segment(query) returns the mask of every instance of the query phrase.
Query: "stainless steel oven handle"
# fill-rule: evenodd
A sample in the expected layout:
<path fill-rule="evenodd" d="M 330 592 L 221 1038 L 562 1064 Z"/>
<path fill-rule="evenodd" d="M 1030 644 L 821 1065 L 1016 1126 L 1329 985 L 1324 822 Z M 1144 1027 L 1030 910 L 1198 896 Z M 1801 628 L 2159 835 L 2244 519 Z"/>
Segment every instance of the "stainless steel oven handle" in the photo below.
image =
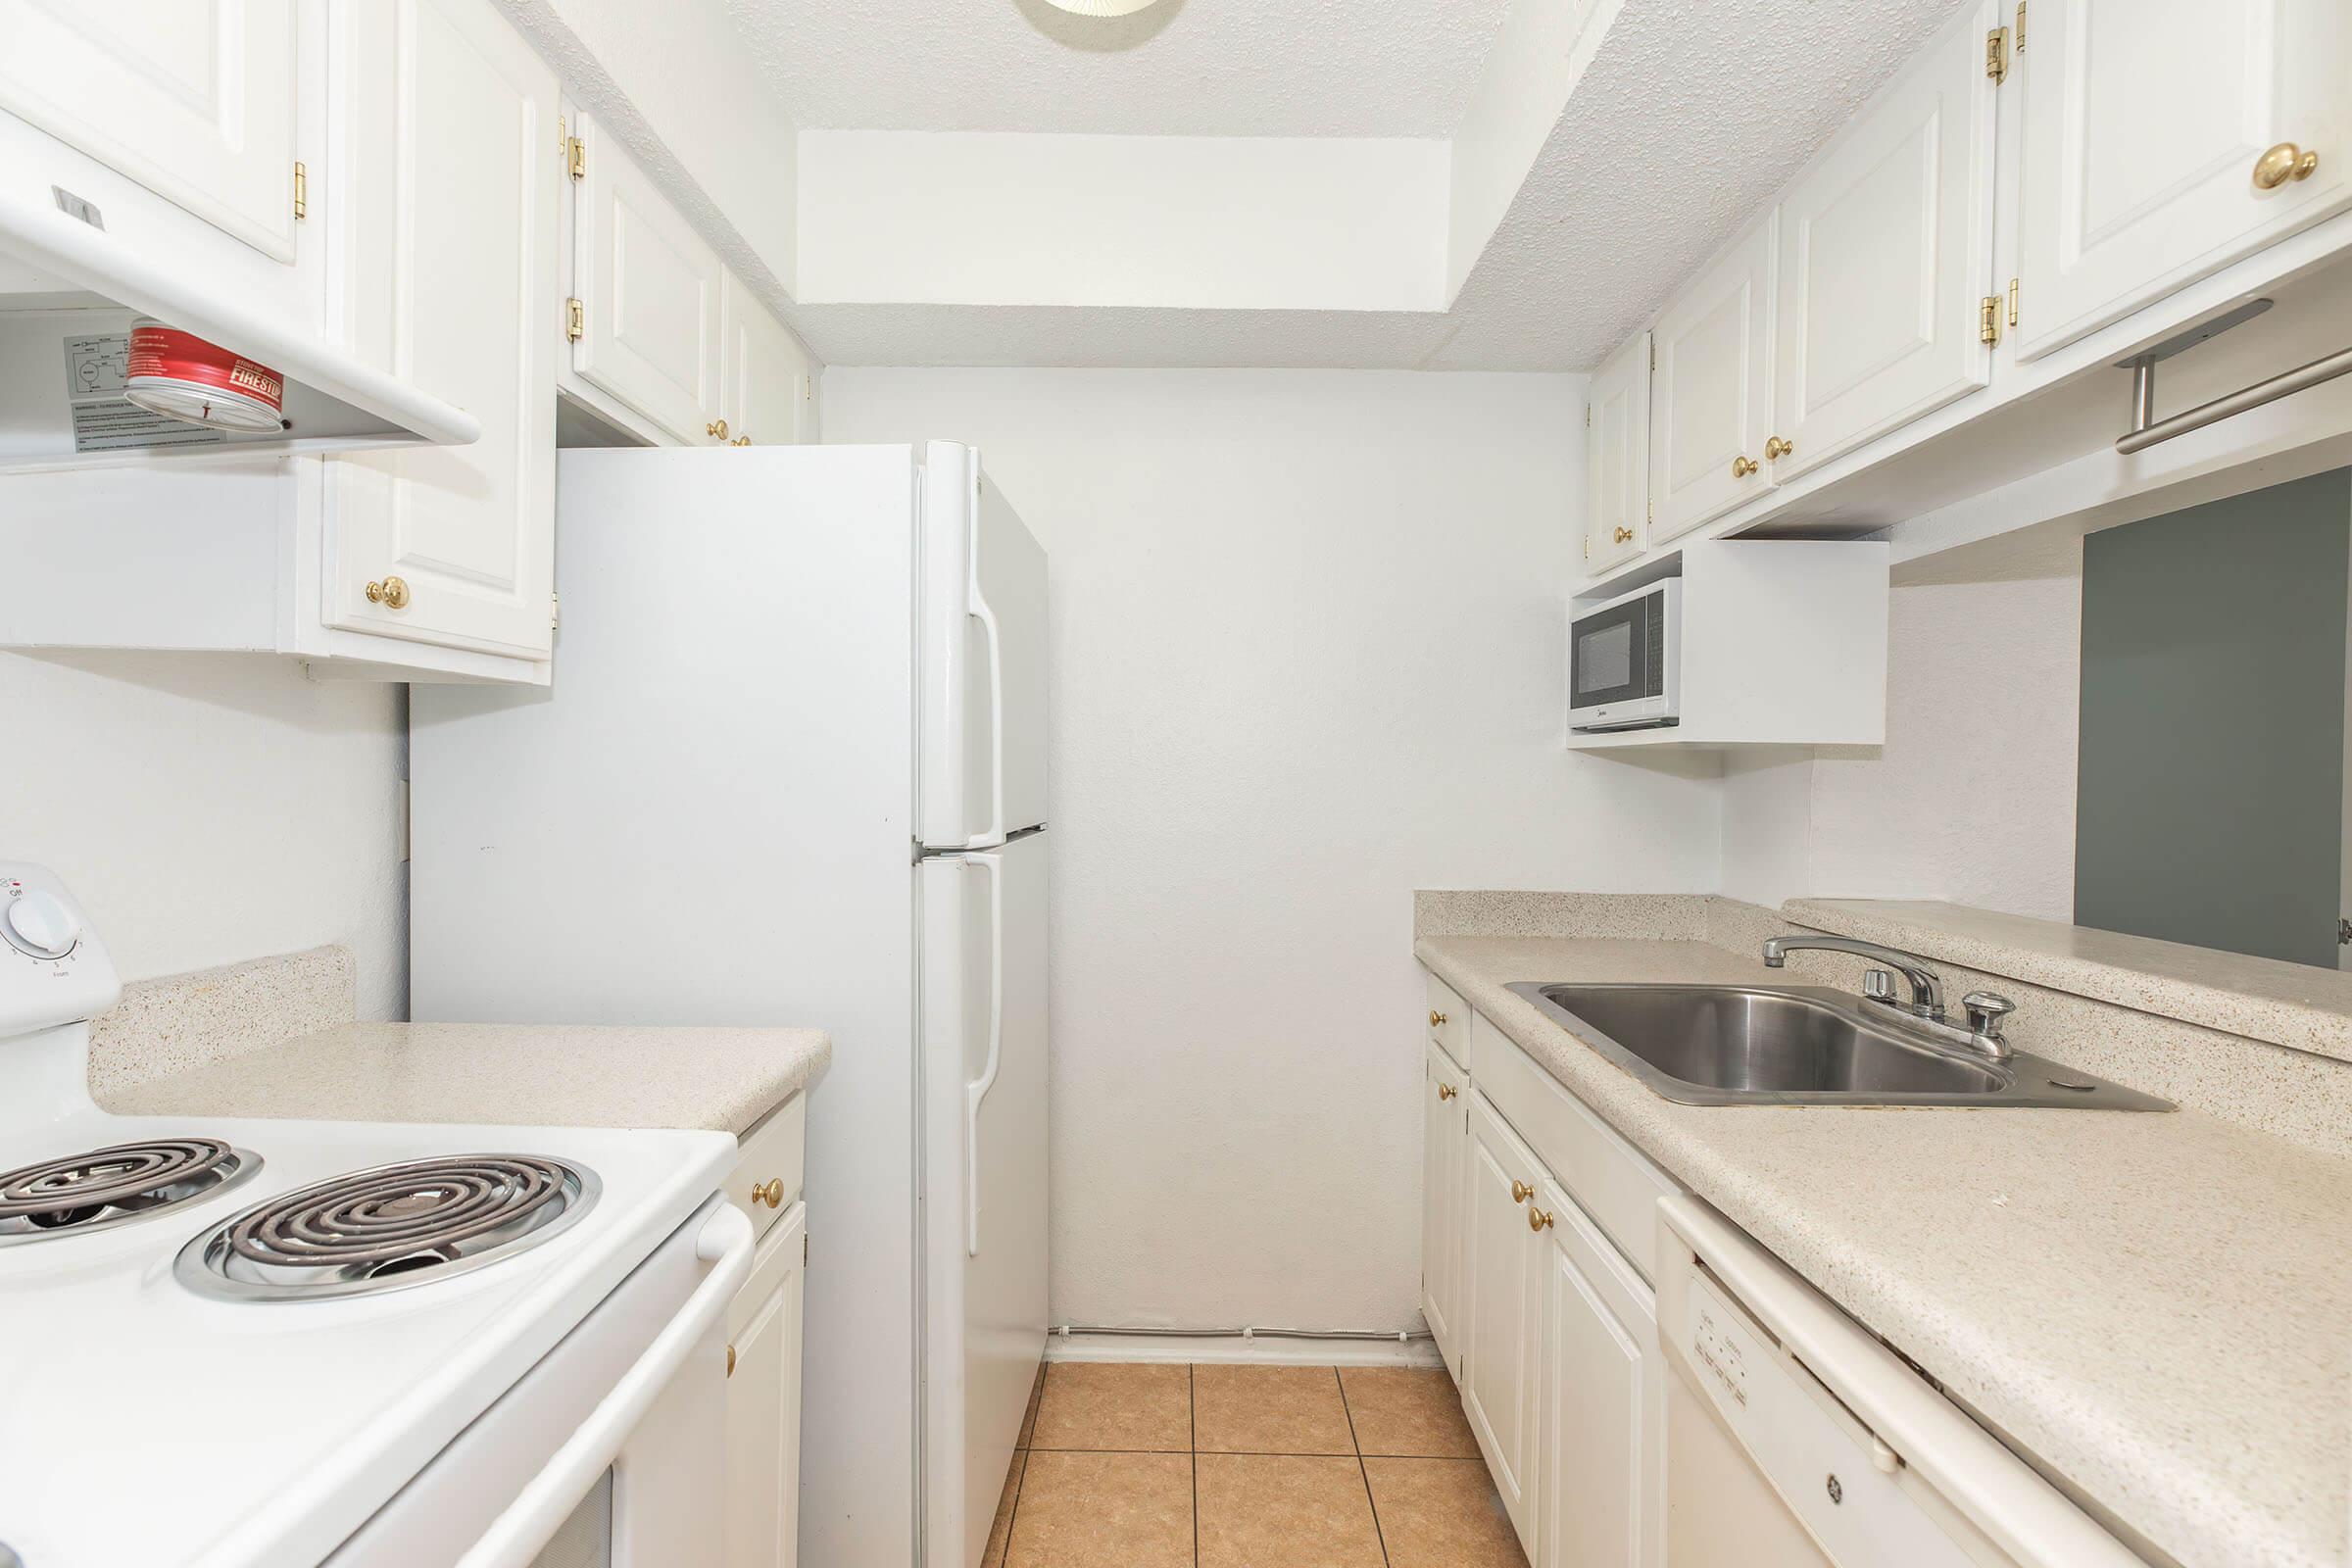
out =
<path fill-rule="evenodd" d="M 612 1461 L 629 1436 L 668 1386 L 704 1335 L 720 1317 L 750 1273 L 757 1239 L 752 1221 L 742 1209 L 721 1201 L 696 1236 L 697 1257 L 714 1264 L 680 1309 L 611 1391 L 458 1563 L 458 1568 L 526 1568 Z"/>

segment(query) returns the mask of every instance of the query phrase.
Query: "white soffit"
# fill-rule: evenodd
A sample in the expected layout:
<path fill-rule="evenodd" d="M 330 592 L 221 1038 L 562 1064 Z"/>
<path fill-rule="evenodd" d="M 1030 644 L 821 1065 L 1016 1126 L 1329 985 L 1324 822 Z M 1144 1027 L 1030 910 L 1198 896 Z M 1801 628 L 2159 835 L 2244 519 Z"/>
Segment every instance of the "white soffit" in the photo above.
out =
<path fill-rule="evenodd" d="M 825 362 L 852 365 L 1220 366 L 1588 369 L 1651 316 L 1689 274 L 1762 209 L 1807 159 L 1965 0 L 1516 0 L 1447 139 L 1135 136 L 801 133 L 800 300 L 785 313 Z M 757 0 L 730 0 L 749 28 Z"/>
<path fill-rule="evenodd" d="M 1070 17 L 1041 0 L 725 0 L 756 60 L 802 128 L 1059 133 L 1153 136 L 1445 137 L 1456 126 L 1512 0 L 1163 0 L 1137 16 L 1109 20 Z"/>

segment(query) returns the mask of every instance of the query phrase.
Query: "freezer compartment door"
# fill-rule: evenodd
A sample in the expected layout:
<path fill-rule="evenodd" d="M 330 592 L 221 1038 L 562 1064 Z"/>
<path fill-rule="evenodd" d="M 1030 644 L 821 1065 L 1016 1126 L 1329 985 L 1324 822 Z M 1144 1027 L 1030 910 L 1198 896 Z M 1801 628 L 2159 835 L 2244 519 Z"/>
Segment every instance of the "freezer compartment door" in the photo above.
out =
<path fill-rule="evenodd" d="M 926 1568 L 975 1568 L 982 1553 L 1044 1348 L 1048 1311 L 1047 1014 L 1048 834 L 1033 834 L 995 850 L 921 861 L 925 1157 L 926 1441 L 925 1459 Z"/>
<path fill-rule="evenodd" d="M 920 798 L 923 843 L 935 848 L 985 848 L 1047 820 L 1047 569 L 1045 553 L 981 469 L 977 449 L 937 441 L 924 449 L 921 607 L 918 623 L 922 714 Z"/>

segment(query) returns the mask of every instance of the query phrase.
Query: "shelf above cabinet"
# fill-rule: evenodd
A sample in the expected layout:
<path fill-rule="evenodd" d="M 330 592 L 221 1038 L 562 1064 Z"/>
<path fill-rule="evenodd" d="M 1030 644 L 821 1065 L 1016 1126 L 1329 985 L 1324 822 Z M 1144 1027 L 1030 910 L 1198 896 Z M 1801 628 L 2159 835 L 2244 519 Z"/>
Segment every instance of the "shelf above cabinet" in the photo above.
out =
<path fill-rule="evenodd" d="M 100 228 L 12 185 L 0 189 L 0 471 L 111 465 L 168 457 L 174 463 L 214 457 L 473 443 L 481 433 L 476 418 L 230 295 L 204 287 L 199 270 L 174 265 L 181 252 L 141 229 L 153 197 L 97 207 Z M 283 377 L 286 429 L 275 435 L 241 437 L 203 432 L 202 444 L 165 448 L 76 441 L 74 405 L 88 405 L 111 368 L 93 363 L 80 380 L 68 340 L 125 338 L 134 316 L 150 316 L 268 367 Z"/>

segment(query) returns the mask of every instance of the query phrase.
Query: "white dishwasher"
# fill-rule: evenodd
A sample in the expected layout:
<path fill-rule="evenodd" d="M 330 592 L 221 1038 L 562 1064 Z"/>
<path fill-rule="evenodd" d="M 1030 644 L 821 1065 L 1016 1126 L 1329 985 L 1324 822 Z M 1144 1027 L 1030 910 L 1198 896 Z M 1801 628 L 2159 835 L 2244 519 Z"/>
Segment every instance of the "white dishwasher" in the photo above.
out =
<path fill-rule="evenodd" d="M 1701 1201 L 1678 1195 L 1658 1203 L 1658 1332 L 1674 1376 L 1668 1380 L 1666 1560 L 1670 1568 L 2142 1568 L 2144 1562 L 1801 1278 Z"/>

